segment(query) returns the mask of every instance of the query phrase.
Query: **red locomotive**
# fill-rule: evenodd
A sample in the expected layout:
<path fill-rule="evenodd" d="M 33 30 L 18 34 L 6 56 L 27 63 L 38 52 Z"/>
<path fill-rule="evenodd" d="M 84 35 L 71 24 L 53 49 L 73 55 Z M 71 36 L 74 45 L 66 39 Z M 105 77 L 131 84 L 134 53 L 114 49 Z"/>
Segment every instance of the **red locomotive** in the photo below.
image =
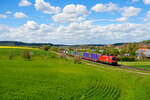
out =
<path fill-rule="evenodd" d="M 109 64 L 116 65 L 117 65 L 117 57 L 115 56 L 111 56 L 103 55 L 99 55 L 99 57 L 98 61 Z"/>

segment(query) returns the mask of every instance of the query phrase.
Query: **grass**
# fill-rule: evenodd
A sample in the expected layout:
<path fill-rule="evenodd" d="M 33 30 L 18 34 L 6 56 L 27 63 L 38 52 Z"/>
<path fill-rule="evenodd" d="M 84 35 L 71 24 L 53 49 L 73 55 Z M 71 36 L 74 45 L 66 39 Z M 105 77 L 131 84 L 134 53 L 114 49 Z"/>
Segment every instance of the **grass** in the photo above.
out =
<path fill-rule="evenodd" d="M 136 61 L 134 62 L 119 62 L 119 64 L 121 64 L 133 67 L 140 68 L 148 70 L 150 70 L 150 61 Z"/>
<path fill-rule="evenodd" d="M 115 70 L 102 68 L 100 67 L 104 65 L 97 66 L 96 64 L 91 65 L 87 65 L 83 63 L 79 64 L 74 64 L 74 61 L 70 59 L 68 60 L 59 58 L 58 56 L 54 57 L 55 54 L 41 50 L 32 50 L 34 56 L 31 61 L 27 61 L 20 57 L 22 50 L 20 49 L 0 49 L 0 100 L 149 100 L 150 96 L 150 77 L 146 75 L 142 75 L 138 74 L 125 72 L 124 70 Z M 8 59 L 7 54 L 11 51 L 15 52 L 16 56 L 14 59 L 10 60 Z"/>

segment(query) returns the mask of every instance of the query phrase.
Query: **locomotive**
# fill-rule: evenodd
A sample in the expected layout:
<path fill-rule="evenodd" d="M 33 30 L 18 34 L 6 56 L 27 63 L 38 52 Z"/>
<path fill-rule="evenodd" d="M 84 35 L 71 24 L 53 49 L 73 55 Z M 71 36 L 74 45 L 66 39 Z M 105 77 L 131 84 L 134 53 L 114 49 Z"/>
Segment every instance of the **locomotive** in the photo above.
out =
<path fill-rule="evenodd" d="M 117 57 L 116 56 L 104 55 L 94 53 L 80 52 L 70 51 L 66 51 L 65 53 L 70 56 L 72 56 L 79 55 L 82 59 L 89 60 L 91 61 L 104 63 L 113 65 L 117 65 Z"/>

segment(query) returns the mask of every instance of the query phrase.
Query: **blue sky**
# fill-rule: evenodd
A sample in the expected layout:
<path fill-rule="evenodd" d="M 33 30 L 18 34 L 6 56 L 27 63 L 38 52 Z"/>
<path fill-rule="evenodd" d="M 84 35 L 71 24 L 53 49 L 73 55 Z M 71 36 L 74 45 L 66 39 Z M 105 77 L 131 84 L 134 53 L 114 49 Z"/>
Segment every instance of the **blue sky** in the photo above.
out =
<path fill-rule="evenodd" d="M 46 42 L 62 44 L 86 44 L 90 43 L 97 44 L 107 44 L 121 42 L 130 42 L 141 41 L 146 39 L 150 39 L 150 33 L 149 35 L 150 27 L 150 0 L 0 0 L 0 40 L 16 41 L 31 42 Z"/>

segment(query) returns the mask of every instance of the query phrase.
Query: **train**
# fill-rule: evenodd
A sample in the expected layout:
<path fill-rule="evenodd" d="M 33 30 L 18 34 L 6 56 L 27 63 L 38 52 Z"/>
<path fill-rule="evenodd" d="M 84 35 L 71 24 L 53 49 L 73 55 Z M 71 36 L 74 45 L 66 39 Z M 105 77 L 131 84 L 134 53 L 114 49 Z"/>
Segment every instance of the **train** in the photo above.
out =
<path fill-rule="evenodd" d="M 105 55 L 93 53 L 82 52 L 70 51 L 65 51 L 66 54 L 70 56 L 74 56 L 77 55 L 81 57 L 83 59 L 92 61 L 97 62 L 99 62 L 112 65 L 117 65 L 118 64 L 117 61 L 117 57 L 115 56 L 109 55 Z"/>

